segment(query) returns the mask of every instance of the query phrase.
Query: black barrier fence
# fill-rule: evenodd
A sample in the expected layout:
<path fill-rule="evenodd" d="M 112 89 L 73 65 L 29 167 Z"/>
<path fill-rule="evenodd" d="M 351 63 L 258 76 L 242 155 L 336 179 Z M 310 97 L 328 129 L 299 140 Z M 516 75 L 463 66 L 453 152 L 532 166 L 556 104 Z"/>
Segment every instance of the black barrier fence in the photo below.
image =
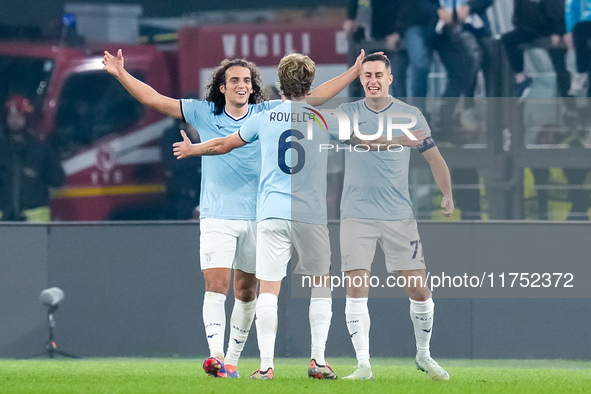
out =
<path fill-rule="evenodd" d="M 194 222 L 109 223 L 105 222 L 40 225 L 0 224 L 0 357 L 27 357 L 40 353 L 47 339 L 46 307 L 39 302 L 39 292 L 54 285 L 64 291 L 65 297 L 55 314 L 55 340 L 59 349 L 84 357 L 141 356 L 206 356 L 207 348 L 201 316 L 204 282 L 199 269 L 199 224 Z M 433 290 L 436 307 L 432 351 L 434 357 L 491 358 L 551 358 L 590 359 L 589 346 L 580 346 L 591 342 L 591 332 L 580 328 L 590 325 L 591 307 L 587 282 L 590 278 L 581 267 L 588 265 L 591 252 L 591 225 L 587 223 L 462 222 L 448 223 L 427 221 L 418 223 L 427 267 L 443 279 Z M 409 301 L 399 289 L 377 288 L 371 290 L 369 305 L 372 318 L 371 353 L 374 357 L 415 357 L 412 324 L 408 316 Z M 277 357 L 308 357 L 309 341 L 308 300 L 295 290 L 296 277 L 288 274 L 279 298 L 279 320 L 276 353 Z M 354 356 L 345 324 L 343 289 L 335 289 L 332 324 L 327 347 L 327 356 Z M 331 221 L 329 228 L 331 238 L 333 275 L 340 276 L 339 224 Z M 258 357 L 254 327 L 244 350 L 244 356 Z M 377 276 L 384 274 L 383 254 L 378 250 L 372 271 Z M 473 277 L 484 278 L 483 287 L 476 287 Z M 233 303 L 231 293 L 226 304 L 228 317 Z"/>

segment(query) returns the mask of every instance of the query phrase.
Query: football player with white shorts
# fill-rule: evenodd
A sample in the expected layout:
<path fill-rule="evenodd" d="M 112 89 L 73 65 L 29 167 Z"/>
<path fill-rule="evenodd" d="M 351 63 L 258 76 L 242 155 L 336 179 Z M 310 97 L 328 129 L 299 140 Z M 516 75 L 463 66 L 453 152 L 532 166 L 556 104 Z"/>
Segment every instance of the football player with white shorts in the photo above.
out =
<path fill-rule="evenodd" d="M 253 143 L 246 147 L 223 156 L 207 157 L 202 160 L 202 181 L 200 207 L 200 262 L 206 285 L 203 307 L 203 318 L 210 355 L 203 365 L 206 373 L 218 377 L 239 377 L 236 367 L 255 315 L 257 280 L 255 276 L 256 262 L 256 206 L 260 167 L 260 143 Z M 103 61 L 104 69 L 117 78 L 122 85 L 140 102 L 172 117 L 185 119 L 200 133 L 201 142 L 232 135 L 253 115 L 280 105 L 282 100 L 265 101 L 259 71 L 254 64 L 242 59 L 224 60 L 213 73 L 205 100 L 178 100 L 161 95 L 149 86 L 135 78 L 125 70 L 122 53 L 120 49 L 115 57 L 106 51 Z M 333 97 L 359 75 L 363 52 L 354 66 L 340 76 L 318 87 L 311 95 L 321 98 L 320 103 L 326 101 L 325 97 Z M 224 359 L 224 336 L 226 325 L 225 303 L 233 274 L 234 272 L 234 306 L 230 320 L 230 338 Z"/>
<path fill-rule="evenodd" d="M 370 318 L 368 308 L 369 287 L 354 287 L 355 277 L 369 277 L 377 242 L 384 250 L 387 272 L 397 272 L 406 278 L 406 290 L 410 300 L 410 315 L 413 323 L 417 349 L 416 358 L 417 368 L 428 373 L 433 380 L 449 380 L 449 374 L 431 358 L 429 349 L 432 330 L 434 305 L 426 280 L 423 250 L 412 208 L 408 188 L 410 148 L 397 151 L 361 152 L 345 151 L 345 175 L 341 206 L 341 243 L 342 270 L 352 279 L 347 282 L 346 321 L 358 361 L 358 369 L 343 379 L 373 379 L 369 353 L 369 338 Z M 389 60 L 384 55 L 373 54 L 366 57 L 362 64 L 361 82 L 365 91 L 366 98 L 357 102 L 344 104 L 338 108 L 352 119 L 358 114 L 358 130 L 365 134 L 374 134 L 379 128 L 379 122 L 386 122 L 388 115 L 393 113 L 393 123 L 400 124 L 409 123 L 426 131 L 428 137 L 417 147 L 429 164 L 435 180 L 444 195 L 441 205 L 444 216 L 450 216 L 454 209 L 450 173 L 430 134 L 429 126 L 419 110 L 389 96 L 388 89 L 392 81 Z"/>

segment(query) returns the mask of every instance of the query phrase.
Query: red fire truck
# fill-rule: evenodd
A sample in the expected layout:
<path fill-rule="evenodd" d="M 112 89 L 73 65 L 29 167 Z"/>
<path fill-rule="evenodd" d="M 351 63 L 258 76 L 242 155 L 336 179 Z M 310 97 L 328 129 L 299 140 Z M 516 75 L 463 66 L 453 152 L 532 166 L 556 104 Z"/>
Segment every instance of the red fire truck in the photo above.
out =
<path fill-rule="evenodd" d="M 234 25 L 193 27 L 179 30 L 177 42 L 170 48 L 148 45 L 95 44 L 75 47 L 39 42 L 0 42 L 0 103 L 13 94 L 23 94 L 34 103 L 37 112 L 35 128 L 59 153 L 67 178 L 65 186 L 55 193 L 51 205 L 53 218 L 57 220 L 91 220 L 158 219 L 165 192 L 164 175 L 160 158 L 159 141 L 163 131 L 173 125 L 173 120 L 141 105 L 111 76 L 103 70 L 101 62 L 105 49 L 114 54 L 119 48 L 123 49 L 126 69 L 162 94 L 172 97 L 182 97 L 192 94 L 202 95 L 208 72 L 225 58 L 245 57 L 261 66 L 266 84 L 273 84 L 276 78 L 276 64 L 285 53 L 298 51 L 310 55 L 319 65 L 318 83 L 335 76 L 346 68 L 346 40 L 337 26 L 297 25 Z"/>

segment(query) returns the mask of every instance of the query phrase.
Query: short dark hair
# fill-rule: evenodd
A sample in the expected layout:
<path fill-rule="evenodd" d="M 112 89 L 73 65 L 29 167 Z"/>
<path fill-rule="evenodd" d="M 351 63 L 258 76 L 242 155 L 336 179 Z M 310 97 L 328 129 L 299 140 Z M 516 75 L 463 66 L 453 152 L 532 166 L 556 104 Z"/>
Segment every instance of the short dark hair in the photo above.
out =
<path fill-rule="evenodd" d="M 371 62 L 380 61 L 384 63 L 387 69 L 391 69 L 391 64 L 387 56 L 386 56 L 382 54 L 371 54 L 366 56 L 362 62 L 362 65 L 368 62 Z"/>
<path fill-rule="evenodd" d="M 206 86 L 207 92 L 205 100 L 213 102 L 215 106 L 214 112 L 217 116 L 223 112 L 225 104 L 225 96 L 219 89 L 221 86 L 226 84 L 226 71 L 230 68 L 235 66 L 247 68 L 251 72 L 252 92 L 249 97 L 248 104 L 254 104 L 262 102 L 266 100 L 266 94 L 262 87 L 262 81 L 260 73 L 257 66 L 252 62 L 242 59 L 235 59 L 231 60 L 225 59 L 212 73 L 211 82 Z"/>

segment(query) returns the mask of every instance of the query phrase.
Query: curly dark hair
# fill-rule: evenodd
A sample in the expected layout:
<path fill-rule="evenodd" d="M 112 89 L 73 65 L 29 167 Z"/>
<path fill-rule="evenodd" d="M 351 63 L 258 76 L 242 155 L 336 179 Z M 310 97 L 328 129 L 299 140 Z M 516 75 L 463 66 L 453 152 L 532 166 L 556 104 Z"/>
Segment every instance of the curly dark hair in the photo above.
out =
<path fill-rule="evenodd" d="M 236 59 L 230 60 L 226 59 L 212 72 L 211 81 L 206 88 L 208 92 L 206 95 L 205 100 L 212 102 L 215 106 L 214 114 L 218 115 L 223 112 L 225 104 L 225 95 L 221 92 L 219 88 L 226 83 L 226 71 L 231 67 L 237 66 L 246 68 L 251 72 L 252 93 L 250 94 L 248 104 L 255 104 L 267 100 L 266 92 L 262 88 L 262 81 L 260 73 L 256 65 L 252 62 L 242 59 Z"/>

